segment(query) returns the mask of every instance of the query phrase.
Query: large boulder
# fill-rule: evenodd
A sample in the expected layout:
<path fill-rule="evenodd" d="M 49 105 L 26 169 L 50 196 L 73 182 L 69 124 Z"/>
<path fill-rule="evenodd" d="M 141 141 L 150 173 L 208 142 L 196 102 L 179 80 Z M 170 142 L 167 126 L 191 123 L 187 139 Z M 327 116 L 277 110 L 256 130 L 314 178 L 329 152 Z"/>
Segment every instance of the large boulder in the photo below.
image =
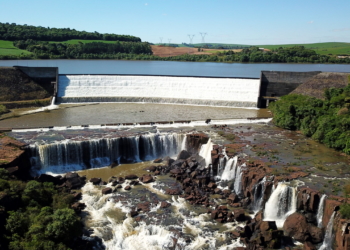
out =
<path fill-rule="evenodd" d="M 184 150 L 183 150 L 178 154 L 177 159 L 178 160 L 185 160 L 189 158 L 190 156 L 191 158 L 191 155 L 188 151 Z"/>
<path fill-rule="evenodd" d="M 141 182 L 145 183 L 149 183 L 154 181 L 153 177 L 150 175 L 145 175 L 147 174 L 143 175 L 143 176 L 139 178 Z"/>
<path fill-rule="evenodd" d="M 84 178 L 80 177 L 77 173 L 70 172 L 65 175 L 66 182 L 65 183 L 68 188 L 72 189 L 76 189 L 82 187 L 85 183 L 85 182 Z"/>
<path fill-rule="evenodd" d="M 296 212 L 287 217 L 287 218 L 283 225 L 284 235 L 292 237 L 296 240 L 302 242 L 310 241 L 311 237 L 309 230 L 309 226 L 305 217 L 305 216 L 297 212 Z"/>
<path fill-rule="evenodd" d="M 138 177 L 138 176 L 134 174 L 130 174 L 126 176 L 125 175 L 125 179 L 130 180 L 139 178 Z"/>
<path fill-rule="evenodd" d="M 93 185 L 99 185 L 101 182 L 101 178 L 99 178 L 93 177 L 95 178 L 91 178 L 90 181 L 91 183 L 92 181 Z"/>

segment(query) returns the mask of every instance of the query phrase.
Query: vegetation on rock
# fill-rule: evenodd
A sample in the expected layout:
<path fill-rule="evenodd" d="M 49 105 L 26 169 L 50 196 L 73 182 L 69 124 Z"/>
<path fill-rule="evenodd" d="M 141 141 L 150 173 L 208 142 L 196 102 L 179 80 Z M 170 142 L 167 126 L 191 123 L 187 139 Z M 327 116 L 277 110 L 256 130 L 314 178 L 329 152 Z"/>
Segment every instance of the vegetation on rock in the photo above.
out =
<path fill-rule="evenodd" d="M 287 95 L 282 97 L 281 100 L 271 104 L 270 107 L 274 115 L 274 123 L 278 126 L 286 129 L 295 130 L 300 130 L 303 134 L 323 143 L 332 148 L 343 151 L 347 154 L 350 154 L 350 116 L 348 109 L 350 106 L 350 85 L 343 88 L 331 88 L 325 90 L 325 100 L 317 99 L 316 98 L 302 95 L 294 94 Z"/>

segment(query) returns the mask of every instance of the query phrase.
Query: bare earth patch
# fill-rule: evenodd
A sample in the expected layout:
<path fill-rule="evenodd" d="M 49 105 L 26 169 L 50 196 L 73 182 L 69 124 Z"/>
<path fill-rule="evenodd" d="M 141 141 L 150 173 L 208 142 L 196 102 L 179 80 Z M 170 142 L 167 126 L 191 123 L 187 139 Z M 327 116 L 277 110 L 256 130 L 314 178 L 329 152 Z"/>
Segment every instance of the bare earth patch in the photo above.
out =
<path fill-rule="evenodd" d="M 225 51 L 227 50 L 209 49 L 202 49 L 204 50 L 200 52 L 199 53 L 198 48 L 180 47 L 170 47 L 155 45 L 150 46 L 152 47 L 153 55 L 161 57 L 165 57 L 176 56 L 187 54 L 205 55 L 209 55 L 214 53 L 217 52 Z M 236 52 L 242 50 L 232 50 Z"/>

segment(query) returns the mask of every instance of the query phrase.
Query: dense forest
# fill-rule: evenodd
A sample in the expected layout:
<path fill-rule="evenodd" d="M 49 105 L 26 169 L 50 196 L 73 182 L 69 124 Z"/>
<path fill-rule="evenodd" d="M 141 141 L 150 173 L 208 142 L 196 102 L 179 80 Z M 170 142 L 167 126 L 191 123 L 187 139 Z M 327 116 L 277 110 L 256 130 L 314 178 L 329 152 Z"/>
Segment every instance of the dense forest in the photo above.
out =
<path fill-rule="evenodd" d="M 278 126 L 286 129 L 295 130 L 300 130 L 303 134 L 332 148 L 343 151 L 347 154 L 350 154 L 350 84 L 343 88 L 331 88 L 325 90 L 325 99 L 323 100 L 303 95 L 292 94 L 281 97 L 281 100 L 274 102 L 270 106 L 274 116 L 274 123 Z"/>
<path fill-rule="evenodd" d="M 47 27 L 47 28 L 39 26 L 21 25 L 14 23 L 0 23 L 0 40 L 7 40 L 11 41 L 32 39 L 42 41 L 66 41 L 72 39 L 96 40 L 117 41 L 140 42 L 142 40 L 138 37 L 127 35 L 107 34 L 103 34 L 96 32 L 76 31 L 78 30 L 67 28 L 53 28 Z"/>
<path fill-rule="evenodd" d="M 13 44 L 20 49 L 24 49 L 33 53 L 34 58 L 45 59 L 85 59 L 96 56 L 95 58 L 112 58 L 118 54 L 135 54 L 133 55 L 143 54 L 152 55 L 152 50 L 149 44 L 145 42 L 125 42 L 105 43 L 101 42 L 83 43 L 74 44 L 56 43 L 51 43 L 44 41 L 38 41 L 29 39 L 27 40 L 19 40 L 14 42 Z"/>
<path fill-rule="evenodd" d="M 33 180 L 27 182 L 15 179 L 13 179 L 5 169 L 0 168 L 0 249 L 23 250 L 35 250 L 58 249 L 62 250 L 77 249 L 76 245 L 78 244 L 77 240 L 82 234 L 82 225 L 79 217 L 71 207 L 75 197 L 63 188 L 56 188 L 52 182 L 40 182 Z"/>

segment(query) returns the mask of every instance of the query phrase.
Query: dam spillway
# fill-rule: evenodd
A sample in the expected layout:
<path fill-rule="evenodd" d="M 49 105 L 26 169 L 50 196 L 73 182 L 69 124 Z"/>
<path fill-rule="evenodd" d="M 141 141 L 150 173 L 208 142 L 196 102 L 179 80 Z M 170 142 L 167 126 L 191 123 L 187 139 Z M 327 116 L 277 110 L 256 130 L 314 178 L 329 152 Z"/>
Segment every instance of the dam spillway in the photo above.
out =
<path fill-rule="evenodd" d="M 260 79 L 250 78 L 229 78 L 207 77 L 157 76 L 141 75 L 60 75 L 57 95 L 58 102 L 65 103 L 92 102 L 134 102 L 157 103 L 185 104 L 218 106 L 241 107 L 257 107 L 260 87 Z"/>

